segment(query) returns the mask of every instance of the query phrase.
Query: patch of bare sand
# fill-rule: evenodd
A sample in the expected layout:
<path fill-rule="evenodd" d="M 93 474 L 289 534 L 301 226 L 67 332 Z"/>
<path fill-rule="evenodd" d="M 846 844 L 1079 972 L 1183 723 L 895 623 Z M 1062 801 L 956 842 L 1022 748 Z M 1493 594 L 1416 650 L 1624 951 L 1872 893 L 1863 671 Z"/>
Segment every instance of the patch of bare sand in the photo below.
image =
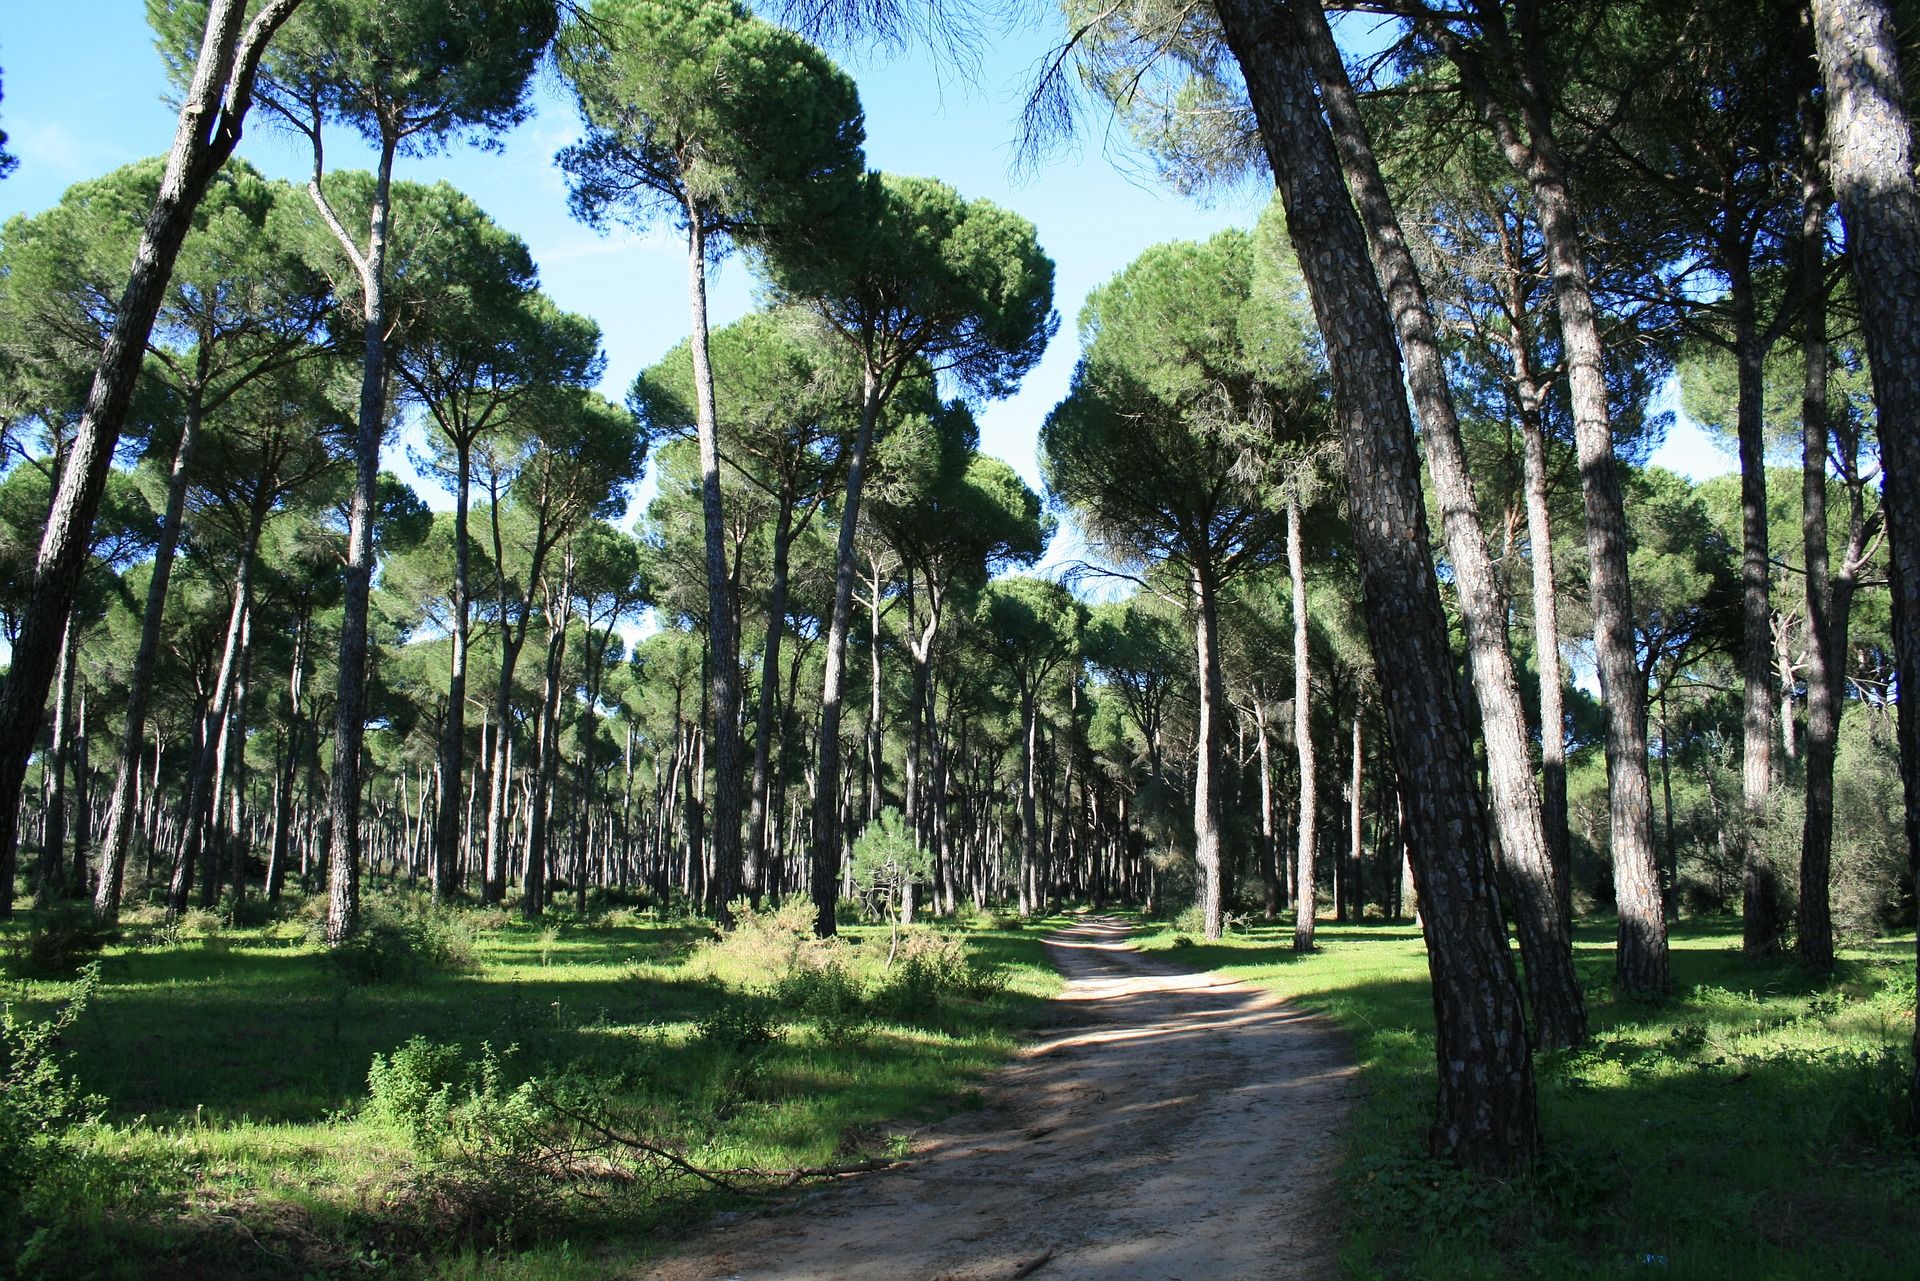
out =
<path fill-rule="evenodd" d="M 922 1131 L 910 1164 L 807 1197 L 793 1205 L 710 1229 L 643 1275 L 662 1281 L 993 1281 L 1031 1276 L 1047 1281 L 1212 1281 L 1233 1278 L 1324 1278 L 1337 1272 L 1334 1170 L 1355 1074 L 1343 1040 L 1332 1026 L 1253 987 L 1146 957 L 1126 945 L 1124 924 L 1095 918 L 1048 937 L 1049 956 L 1070 982 L 1058 1001 L 1058 1024 L 989 1081 L 987 1106 Z"/>

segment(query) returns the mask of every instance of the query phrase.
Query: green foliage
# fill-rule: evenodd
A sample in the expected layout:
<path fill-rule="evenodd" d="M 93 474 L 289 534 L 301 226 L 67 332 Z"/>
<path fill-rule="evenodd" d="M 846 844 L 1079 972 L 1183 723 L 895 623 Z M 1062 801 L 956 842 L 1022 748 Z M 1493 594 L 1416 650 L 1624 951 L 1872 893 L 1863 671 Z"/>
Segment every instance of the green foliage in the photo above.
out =
<path fill-rule="evenodd" d="M 867 825 L 853 844 L 849 872 L 854 886 L 864 893 L 880 896 L 889 906 L 905 886 L 927 880 L 932 870 L 932 853 L 919 845 L 915 834 L 898 808 L 889 806 L 882 810 L 877 820 Z"/>
<path fill-rule="evenodd" d="M 8 970 L 19 977 L 69 977 L 90 962 L 117 935 L 114 925 L 98 920 L 87 903 L 57 903 L 35 911 L 24 932 L 9 937 L 6 944 Z"/>
<path fill-rule="evenodd" d="M 77 1190 L 93 1178 L 92 1161 L 76 1142 L 77 1132 L 97 1121 L 107 1101 L 84 1093 L 61 1055 L 59 1044 L 99 989 L 100 971 L 97 963 L 85 969 L 63 1008 L 51 1018 L 37 1022 L 21 1018 L 11 1003 L 0 1009 L 0 1275 L 12 1274 L 14 1266 L 31 1258 L 37 1233 L 53 1231 L 78 1206 Z"/>
<path fill-rule="evenodd" d="M 367 1116 L 405 1127 L 416 1150 L 430 1151 L 444 1134 L 454 1090 L 465 1083 L 468 1073 L 461 1049 L 458 1045 L 433 1043 L 423 1036 L 414 1036 L 387 1056 L 374 1055 L 368 1074 L 368 1098 L 364 1110 Z"/>
<path fill-rule="evenodd" d="M 557 159 L 570 178 L 573 213 L 594 226 L 618 217 L 644 227 L 662 212 L 709 237 L 733 236 L 767 245 L 832 234 L 832 221 L 852 196 L 864 167 L 862 121 L 855 84 L 807 40 L 752 15 L 733 0 L 598 0 L 562 35 L 559 64 L 571 82 L 588 125 L 586 137 L 564 149 Z"/>
<path fill-rule="evenodd" d="M 328 954 L 337 972 L 351 984 L 364 985 L 417 982 L 430 973 L 468 971 L 478 964 L 475 951 L 476 932 L 474 922 L 459 912 L 417 900 L 393 906 L 381 905 L 364 911 L 359 927 Z"/>

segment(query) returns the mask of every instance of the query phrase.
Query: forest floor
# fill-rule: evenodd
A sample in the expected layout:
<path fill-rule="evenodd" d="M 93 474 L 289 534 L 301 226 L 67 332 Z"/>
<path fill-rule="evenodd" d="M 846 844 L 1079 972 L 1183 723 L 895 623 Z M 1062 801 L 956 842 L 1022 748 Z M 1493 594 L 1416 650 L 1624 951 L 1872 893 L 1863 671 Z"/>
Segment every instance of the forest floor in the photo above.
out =
<path fill-rule="evenodd" d="M 811 1196 L 775 1213 L 720 1223 L 680 1256 L 642 1274 L 660 1281 L 892 1281 L 987 1281 L 1036 1275 L 1052 1281 L 1326 1277 L 1337 1270 L 1338 1214 L 1335 1174 L 1344 1150 L 1340 1131 L 1356 1086 L 1348 1045 L 1329 1020 L 1309 1015 L 1257 987 L 1141 954 L 1127 943 L 1128 925 L 1110 918 L 1088 918 L 1047 937 L 1048 955 L 1068 980 L 1047 1031 L 992 1080 L 985 1107 L 920 1131 L 905 1167 Z"/>
<path fill-rule="evenodd" d="M 1587 1045 L 1534 1056 L 1544 1155 L 1534 1174 L 1514 1180 L 1475 1179 L 1425 1157 L 1433 1103 L 1434 1046 L 1431 992 L 1420 930 L 1407 922 L 1320 923 L 1314 953 L 1293 952 L 1291 920 L 1243 921 L 1219 941 L 1200 940 L 1164 923 L 1143 922 L 1135 940 L 1148 955 L 1239 980 L 1335 1022 L 1345 1032 L 1360 1073 L 1337 1182 L 1342 1213 L 1341 1276 L 1446 1281 L 1541 1277 L 1565 1281 L 1911 1281 L 1920 1274 L 1920 1150 L 1905 1128 L 1905 1082 L 1914 1005 L 1914 936 L 1851 942 L 1830 981 L 1811 978 L 1786 955 L 1752 962 L 1742 957 L 1738 918 L 1689 918 L 1671 926 L 1673 989 L 1660 1000 L 1635 1000 L 1613 989 L 1613 921 L 1598 917 L 1576 926 L 1575 957 L 1593 1030 Z"/>

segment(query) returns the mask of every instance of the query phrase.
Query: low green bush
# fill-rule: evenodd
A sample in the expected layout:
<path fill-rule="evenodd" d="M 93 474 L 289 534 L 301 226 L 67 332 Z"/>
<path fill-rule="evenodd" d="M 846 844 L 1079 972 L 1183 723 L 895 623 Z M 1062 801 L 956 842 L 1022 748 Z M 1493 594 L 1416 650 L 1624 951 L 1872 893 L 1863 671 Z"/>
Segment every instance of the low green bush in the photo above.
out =
<path fill-rule="evenodd" d="M 43 1237 L 58 1234 L 62 1221 L 88 1199 L 83 1193 L 87 1185 L 96 1182 L 102 1172 L 77 1142 L 80 1130 L 97 1122 L 106 1105 L 106 1099 L 84 1093 L 59 1052 L 61 1038 L 81 1015 L 99 985 L 98 963 L 86 967 L 69 1001 L 54 1017 L 33 1023 L 19 1018 L 11 1004 L 0 1008 L 0 1275 L 30 1275 L 27 1264 L 37 1252 Z"/>
<path fill-rule="evenodd" d="M 25 932 L 14 937 L 8 944 L 7 965 L 10 972 L 19 977 L 54 978 L 71 976 L 92 960 L 117 935 L 114 926 L 97 920 L 88 903 L 68 903 L 41 909 L 35 913 Z"/>

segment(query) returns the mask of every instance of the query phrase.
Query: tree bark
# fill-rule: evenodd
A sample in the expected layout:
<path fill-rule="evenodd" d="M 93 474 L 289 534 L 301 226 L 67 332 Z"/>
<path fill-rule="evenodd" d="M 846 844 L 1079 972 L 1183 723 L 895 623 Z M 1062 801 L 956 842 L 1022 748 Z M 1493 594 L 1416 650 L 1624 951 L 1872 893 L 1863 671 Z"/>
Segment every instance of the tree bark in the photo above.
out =
<path fill-rule="evenodd" d="M 1423 899 L 1436 1015 L 1438 1100 L 1430 1144 L 1436 1154 L 1486 1172 L 1512 1172 L 1530 1166 L 1539 1144 L 1530 1054 L 1516 975 L 1506 943 L 1463 707 L 1459 700 L 1429 546 L 1415 443 L 1390 322 L 1368 254 L 1366 236 L 1351 204 L 1287 6 L 1246 0 L 1216 0 L 1224 34 L 1242 70 L 1286 211 L 1290 233 L 1328 350 L 1351 487 L 1350 497 L 1369 631 L 1389 714 L 1399 776 L 1407 783 L 1414 866 Z"/>
<path fill-rule="evenodd" d="M 1826 98 L 1831 183 L 1844 219 L 1875 394 L 1884 475 L 1883 490 L 1892 565 L 1892 616 L 1900 690 L 1920 690 L 1920 197 L 1914 182 L 1912 129 L 1902 89 L 1894 15 L 1885 0 L 1812 0 L 1815 36 Z M 1910 869 L 1920 875 L 1920 698 L 1902 696 L 1898 702 L 1897 721 Z M 1920 1057 L 1914 1058 L 1909 1094 L 1915 1127 L 1920 1129 Z M 1915 1020 L 1914 1055 L 1920 1056 L 1920 1022 Z M 1916 942 L 1916 973 L 1920 975 L 1920 939 Z"/>
<path fill-rule="evenodd" d="M 721 489 L 713 376 L 710 365 L 705 274 L 706 232 L 698 205 L 689 199 L 688 269 L 692 333 L 690 345 L 694 379 L 708 596 L 709 677 L 711 688 L 711 735 L 715 773 L 711 810 L 714 876 L 711 894 L 716 919 L 723 928 L 732 926 L 731 903 L 739 888 L 741 873 L 741 823 L 739 751 L 740 664 L 729 583 Z"/>
<path fill-rule="evenodd" d="M 117 918 L 124 880 L 125 863 L 133 825 L 133 796 L 139 775 L 152 682 L 171 571 L 177 549 L 188 484 L 188 468 L 203 416 L 198 395 L 191 397 L 184 409 L 181 435 L 171 464 L 163 523 L 158 536 L 144 610 L 140 640 L 126 690 L 125 724 L 113 791 L 110 798 L 101 855 L 101 869 L 94 902 L 95 913 L 102 921 Z"/>
<path fill-rule="evenodd" d="M 395 141 L 387 137 L 380 148 L 366 252 L 362 255 L 335 218 L 328 218 L 359 271 L 364 329 L 363 363 L 357 428 L 353 443 L 354 483 L 350 502 L 348 540 L 336 691 L 334 749 L 329 791 L 329 904 L 325 932 L 328 946 L 337 946 L 357 928 L 359 912 L 361 754 L 365 725 L 365 691 L 369 645 L 368 607 L 374 559 L 372 524 L 380 445 L 385 426 L 387 339 L 386 261 Z M 308 190 L 324 214 L 330 212 L 319 181 L 316 149 L 316 174 Z"/>
<path fill-rule="evenodd" d="M 1759 331 L 1752 283 L 1745 268 L 1745 254 L 1723 253 L 1723 260 L 1733 268 L 1729 301 L 1733 317 L 1737 378 L 1736 411 L 1740 480 L 1742 539 L 1742 803 L 1743 955 L 1753 960 L 1772 954 L 1779 944 L 1778 892 L 1766 842 L 1768 796 L 1771 784 L 1774 711 L 1772 676 L 1774 662 L 1763 410 L 1765 345 Z"/>
<path fill-rule="evenodd" d="M 841 523 L 836 548 L 834 591 L 830 615 L 824 673 L 814 812 L 811 889 L 816 911 L 815 932 L 822 938 L 837 934 L 835 912 L 838 904 L 841 854 L 840 779 L 842 692 L 855 563 L 855 540 L 865 468 L 880 407 L 880 385 L 873 368 L 864 370 L 860 424 L 849 460 Z"/>
<path fill-rule="evenodd" d="M 149 337 L 176 258 L 206 186 L 239 143 L 258 62 L 272 36 L 300 0 L 270 0 L 247 22 L 244 0 L 213 0 L 209 7 L 202 43 L 158 192 L 150 211 L 45 524 L 5 685 L 0 688 L 0 860 L 0 920 L 12 916 L 21 787 L 37 737 L 60 644 L 86 562 L 91 532 L 123 423 L 142 369 Z"/>
<path fill-rule="evenodd" d="M 1287 552 L 1291 583 L 1294 683 L 1293 710 L 1298 789 L 1297 800 L 1294 951 L 1303 953 L 1314 950 L 1317 898 L 1315 863 L 1318 812 L 1316 771 L 1311 722 L 1311 653 L 1309 639 L 1300 503 L 1297 496 L 1289 495 L 1287 502 Z"/>
<path fill-rule="evenodd" d="M 756 909 L 764 892 L 768 860 L 767 831 L 774 710 L 780 675 L 780 652 L 785 626 L 794 499 L 790 485 L 783 484 L 772 540 L 772 570 L 757 703 L 754 748 L 745 855 L 745 887 Z"/>
<path fill-rule="evenodd" d="M 1199 694 L 1194 805 L 1195 858 L 1199 871 L 1199 894 L 1207 940 L 1219 939 L 1223 929 L 1224 897 L 1219 798 L 1221 750 L 1218 720 L 1225 700 L 1221 662 L 1217 592 L 1209 567 L 1197 566 L 1190 571 L 1194 595 L 1197 678 Z"/>
<path fill-rule="evenodd" d="M 435 902 L 445 902 L 459 891 L 458 852 L 461 827 L 460 803 L 465 772 L 465 708 L 471 610 L 469 532 L 471 438 L 462 433 L 453 440 L 455 451 L 454 568 L 449 683 L 445 716 L 437 749 L 435 817 L 432 839 L 432 892 Z"/>
<path fill-rule="evenodd" d="M 1576 1044 L 1586 1038 L 1587 1022 L 1552 855 L 1546 841 L 1539 793 L 1534 784 L 1525 714 L 1506 636 L 1505 603 L 1489 551 L 1429 300 L 1377 164 L 1352 85 L 1318 2 L 1292 6 L 1316 72 L 1347 180 L 1368 232 L 1371 252 L 1399 338 L 1434 485 L 1466 635 L 1473 686 L 1480 710 L 1494 825 L 1508 882 L 1518 900 L 1513 904 L 1539 1044 L 1554 1047 Z"/>

